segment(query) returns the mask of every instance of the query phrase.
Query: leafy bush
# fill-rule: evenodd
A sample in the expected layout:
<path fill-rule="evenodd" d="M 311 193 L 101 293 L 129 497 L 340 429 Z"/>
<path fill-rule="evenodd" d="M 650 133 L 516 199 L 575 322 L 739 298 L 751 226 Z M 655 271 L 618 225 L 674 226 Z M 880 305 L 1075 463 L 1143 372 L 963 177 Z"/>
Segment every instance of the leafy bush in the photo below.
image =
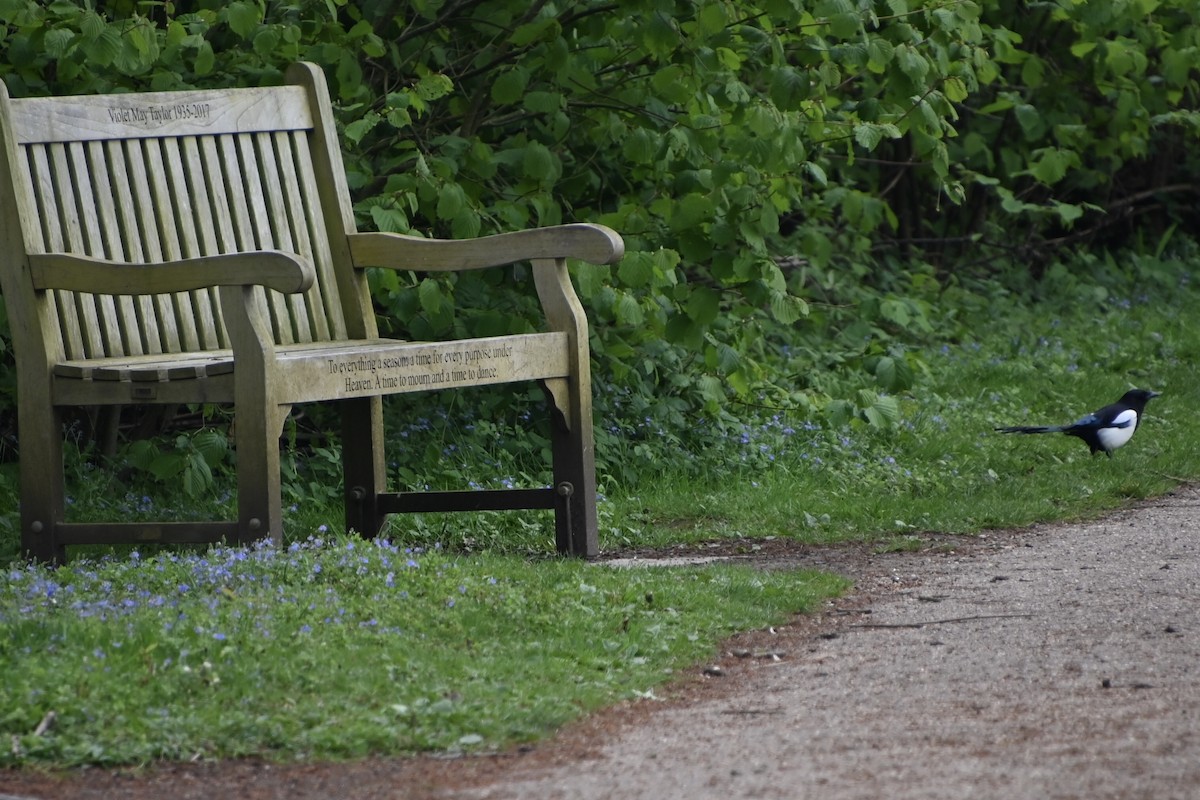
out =
<path fill-rule="evenodd" d="M 514 0 L 413 0 L 396 4 L 310 0 L 281 4 L 201 0 L 186 12 L 170 3 L 114 2 L 102 14 L 87 4 L 0 0 L 0 72 L 15 95 L 275 83 L 292 60 L 309 59 L 324 66 L 334 92 L 357 213 L 364 228 L 456 237 L 576 220 L 604 222 L 625 235 L 630 253 L 619 266 L 576 270 L 577 284 L 592 319 L 599 388 L 676 433 L 689 417 L 729 415 L 740 403 L 767 403 L 886 425 L 893 414 L 871 392 L 903 392 L 926 368 L 911 350 L 933 332 L 969 326 L 971 308 L 984 309 L 997 259 L 1027 263 L 1038 275 L 1058 248 L 1087 241 L 1156 251 L 1189 219 L 1193 180 L 1200 5 L 1186 0 L 1029 6 L 1012 0 L 845 0 L 730 2 L 715 0 L 617 0 L 608 4 L 519 3 Z M 452 276 L 372 275 L 375 300 L 397 335 L 487 334 L 537 325 L 536 303 L 515 289 L 528 275 L 519 268 Z M 945 292 L 953 296 L 953 317 L 931 313 Z"/>

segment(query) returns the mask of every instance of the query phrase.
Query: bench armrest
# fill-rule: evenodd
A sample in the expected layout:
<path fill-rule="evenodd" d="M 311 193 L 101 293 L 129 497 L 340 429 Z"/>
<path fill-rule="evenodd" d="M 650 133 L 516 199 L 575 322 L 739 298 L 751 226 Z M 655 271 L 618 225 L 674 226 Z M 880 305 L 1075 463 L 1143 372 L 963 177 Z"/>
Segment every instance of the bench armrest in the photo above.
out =
<path fill-rule="evenodd" d="M 59 289 L 101 294 L 136 295 L 182 292 L 218 286 L 248 286 L 259 285 L 285 293 L 296 293 L 306 291 L 315 281 L 315 269 L 303 256 L 281 251 L 264 250 L 149 263 L 129 263 L 63 253 L 28 254 L 33 286 L 38 290 Z"/>
<path fill-rule="evenodd" d="M 625 251 L 623 241 L 617 233 L 604 226 L 589 224 L 570 224 L 461 240 L 428 239 L 393 233 L 359 233 L 350 235 L 349 242 L 352 260 L 357 268 L 374 267 L 421 271 L 454 271 L 500 266 L 533 259 L 572 258 L 595 264 L 609 264 L 619 260 Z"/>

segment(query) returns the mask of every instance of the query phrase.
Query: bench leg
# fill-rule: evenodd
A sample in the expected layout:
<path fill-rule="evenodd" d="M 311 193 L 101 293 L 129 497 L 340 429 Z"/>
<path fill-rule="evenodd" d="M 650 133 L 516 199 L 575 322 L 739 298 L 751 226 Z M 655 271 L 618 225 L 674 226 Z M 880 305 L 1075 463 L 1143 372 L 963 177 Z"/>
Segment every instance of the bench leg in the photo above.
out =
<path fill-rule="evenodd" d="M 23 414 L 19 421 L 21 502 L 20 507 L 22 554 L 42 562 L 65 562 L 65 548 L 56 542 L 56 528 L 65 520 L 64 495 L 62 416 L 57 408 L 44 406 L 35 413 Z"/>
<path fill-rule="evenodd" d="M 283 529 L 281 505 L 280 448 L 279 442 L 284 422 L 290 410 L 290 405 L 276 405 L 254 406 L 250 404 L 242 404 L 236 407 L 235 444 L 237 458 L 238 508 L 239 520 L 237 541 L 230 544 L 245 544 L 268 537 L 277 544 L 281 543 Z"/>
<path fill-rule="evenodd" d="M 382 410 L 382 403 L 379 397 L 342 400 L 340 404 L 342 423 L 342 453 L 345 494 L 345 516 L 347 533 L 352 531 L 369 538 L 376 536 L 382 528 L 385 516 L 378 511 L 378 497 L 386 488 Z"/>
<path fill-rule="evenodd" d="M 596 480 L 590 396 L 585 398 L 571 380 L 553 379 L 542 382 L 550 409 L 554 483 L 563 496 L 562 484 L 570 484 L 570 494 L 556 506 L 556 543 L 560 552 L 583 557 L 595 557 L 598 553 L 598 534 Z"/>

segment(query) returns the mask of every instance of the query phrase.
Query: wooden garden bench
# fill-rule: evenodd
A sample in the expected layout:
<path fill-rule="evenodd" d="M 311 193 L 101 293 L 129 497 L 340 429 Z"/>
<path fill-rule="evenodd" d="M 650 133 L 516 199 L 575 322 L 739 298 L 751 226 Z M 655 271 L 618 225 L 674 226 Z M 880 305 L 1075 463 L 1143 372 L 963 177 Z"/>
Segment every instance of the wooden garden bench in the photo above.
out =
<path fill-rule="evenodd" d="M 11 100 L 0 83 L 0 276 L 17 362 L 22 547 L 31 557 L 61 559 L 68 545 L 91 543 L 246 541 L 281 536 L 280 435 L 293 404 L 335 400 L 340 412 L 347 529 L 369 536 L 377 534 L 387 514 L 407 511 L 553 509 L 558 550 L 585 556 L 596 554 L 596 502 L 587 321 L 568 278 L 566 258 L 609 264 L 622 256 L 623 242 L 612 230 L 596 225 L 567 225 L 460 241 L 357 232 L 324 77 L 312 64 L 296 64 L 282 87 Z M 64 511 L 63 412 L 67 407 L 233 403 L 238 519 L 200 522 L 68 522 Z M 536 380 L 547 395 L 553 440 L 553 486 L 529 489 L 414 493 L 386 492 L 381 395 Z M 546 332 L 451 341 L 413 342 L 379 338 L 366 278 L 367 267 L 436 272 L 500 266 L 528 260 L 546 319 Z"/>

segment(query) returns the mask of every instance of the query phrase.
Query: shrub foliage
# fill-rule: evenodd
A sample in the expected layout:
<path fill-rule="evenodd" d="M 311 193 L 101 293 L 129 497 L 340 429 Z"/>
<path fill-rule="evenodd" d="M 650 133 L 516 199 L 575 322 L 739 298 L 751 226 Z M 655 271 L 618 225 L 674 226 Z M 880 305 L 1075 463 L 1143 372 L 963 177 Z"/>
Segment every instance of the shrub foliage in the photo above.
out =
<path fill-rule="evenodd" d="M 1200 2 L 1196 0 L 1034 3 L 1012 0 L 618 0 L 578 3 L 502 0 L 144 2 L 121 0 L 105 4 L 0 0 L 0 73 L 15 95 L 270 84 L 297 58 L 323 65 L 336 98 L 357 213 L 364 228 L 456 237 L 569 221 L 606 222 L 626 236 L 630 253 L 619 266 L 577 271 L 578 286 L 593 319 L 599 378 L 663 416 L 719 411 L 730 398 L 816 406 L 885 425 L 890 407 L 872 392 L 904 390 L 922 368 L 903 352 L 903 343 L 956 320 L 929 313 L 945 288 L 960 289 L 1001 262 L 1028 264 L 1035 273 L 1063 247 L 1089 242 L 1160 250 L 1178 225 L 1193 222 Z M 482 273 L 434 278 L 388 272 L 373 277 L 374 298 L 401 335 L 489 334 L 537 320 L 531 300 L 506 288 L 510 276 Z M 846 368 L 863 375 L 864 385 L 835 397 L 823 375 Z"/>

